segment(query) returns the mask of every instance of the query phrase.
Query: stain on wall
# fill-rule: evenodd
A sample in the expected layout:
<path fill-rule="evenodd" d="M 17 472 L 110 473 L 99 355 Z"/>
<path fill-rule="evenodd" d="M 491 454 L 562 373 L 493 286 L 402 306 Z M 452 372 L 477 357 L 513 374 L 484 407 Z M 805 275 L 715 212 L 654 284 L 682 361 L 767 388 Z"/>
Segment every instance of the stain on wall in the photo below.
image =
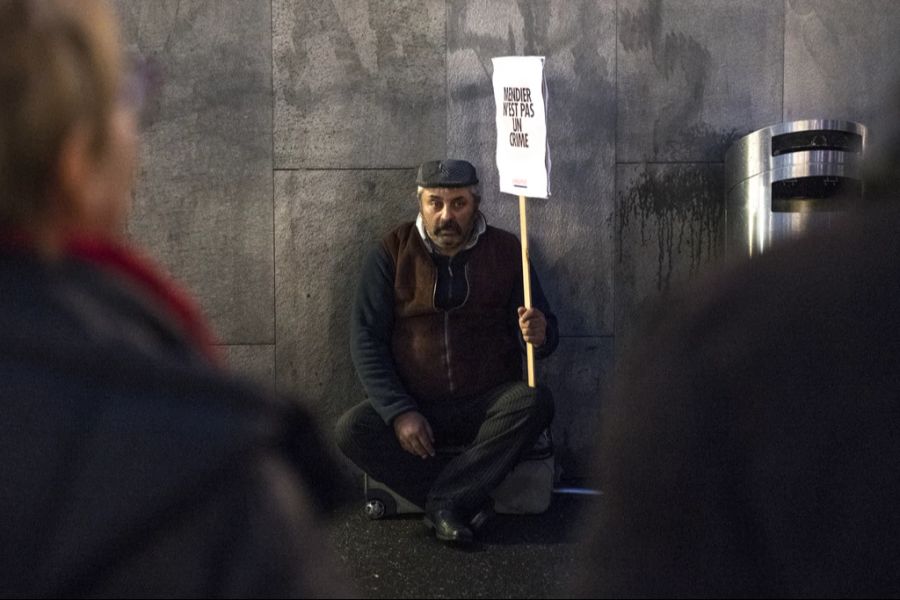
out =
<path fill-rule="evenodd" d="M 722 163 L 661 164 L 622 164 L 617 167 L 617 180 L 615 298 L 615 316 L 616 322 L 615 353 L 619 358 L 634 344 L 637 331 L 647 309 L 672 289 L 678 288 L 689 293 L 690 286 L 700 273 L 716 267 L 723 254 L 725 234 L 723 176 Z"/>
<path fill-rule="evenodd" d="M 660 291 L 670 288 L 676 260 L 686 267 L 688 277 L 693 276 L 699 268 L 721 256 L 724 239 L 724 207 L 721 175 L 706 169 L 689 169 L 663 170 L 647 169 L 640 172 L 636 181 L 620 194 L 616 228 L 618 240 L 618 260 L 621 265 L 624 259 L 623 249 L 630 240 L 626 239 L 627 231 L 634 226 L 639 230 L 639 244 L 643 247 L 653 244 L 656 248 L 656 289 Z"/>

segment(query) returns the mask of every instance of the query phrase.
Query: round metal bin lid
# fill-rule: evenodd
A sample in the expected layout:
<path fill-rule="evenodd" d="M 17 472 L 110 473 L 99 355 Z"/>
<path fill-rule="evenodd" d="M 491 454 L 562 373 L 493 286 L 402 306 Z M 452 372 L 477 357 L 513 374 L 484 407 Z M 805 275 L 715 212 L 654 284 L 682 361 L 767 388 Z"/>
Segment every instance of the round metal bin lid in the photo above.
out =
<path fill-rule="evenodd" d="M 744 180 L 764 172 L 781 168 L 788 163 L 818 163 L 826 166 L 830 163 L 843 164 L 858 164 L 864 153 L 867 139 L 867 128 L 862 124 L 850 121 L 823 119 L 806 119 L 780 123 L 757 130 L 739 139 L 730 147 L 725 156 L 725 173 L 726 189 L 730 189 Z"/>

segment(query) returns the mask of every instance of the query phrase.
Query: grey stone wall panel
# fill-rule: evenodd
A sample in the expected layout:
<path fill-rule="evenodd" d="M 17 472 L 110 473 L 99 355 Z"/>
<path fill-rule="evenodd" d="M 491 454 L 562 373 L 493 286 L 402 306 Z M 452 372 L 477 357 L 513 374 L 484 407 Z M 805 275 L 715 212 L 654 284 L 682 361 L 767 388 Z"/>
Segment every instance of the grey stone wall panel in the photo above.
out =
<path fill-rule="evenodd" d="M 349 316 L 363 257 L 396 224 L 416 216 L 415 172 L 410 170 L 391 171 L 305 171 L 276 173 L 276 226 L 277 388 L 281 391 L 297 394 L 316 411 L 327 428 L 347 409 L 365 398 L 353 368 L 349 350 Z"/>
<path fill-rule="evenodd" d="M 552 427 L 558 464 L 565 479 L 581 479 L 589 477 L 596 446 L 599 440 L 601 407 L 611 388 L 614 365 L 614 339 L 610 337 L 563 337 L 555 354 L 538 363 L 538 383 L 549 387 L 554 394 L 556 411 Z"/>
<path fill-rule="evenodd" d="M 388 2 L 373 0 L 274 0 L 273 7 L 275 82 L 275 160 L 278 168 L 389 167 L 411 167 L 442 154 L 446 146 L 445 13 L 443 2 L 436 0 L 399 0 Z"/>
<path fill-rule="evenodd" d="M 552 198 L 548 200 L 533 199 L 528 201 L 530 253 L 550 300 L 558 314 L 563 335 L 602 335 L 613 333 L 612 227 L 615 157 L 615 1 L 507 1 L 455 0 L 448 3 L 448 154 L 473 161 L 479 169 L 485 211 L 491 223 L 519 234 L 518 200 L 499 191 L 495 161 L 496 141 L 495 110 L 492 87 L 492 57 L 510 55 L 546 55 L 545 72 L 549 91 L 548 137 L 552 159 L 551 184 Z"/>
<path fill-rule="evenodd" d="M 893 0 L 822 0 L 808 1 L 792 0 L 787 3 L 785 42 L 785 89 L 784 112 L 785 120 L 812 118 L 828 118 L 858 121 L 870 127 L 870 141 L 878 145 L 891 133 L 895 133 L 900 92 L 900 4 Z"/>
<path fill-rule="evenodd" d="M 725 229 L 724 214 L 723 169 L 721 164 L 653 164 L 649 165 L 619 165 L 617 173 L 617 202 L 616 223 L 617 245 L 616 278 L 616 342 L 617 356 L 622 356 L 645 309 L 673 286 L 688 285 L 692 279 L 716 264 L 722 255 Z"/>
<path fill-rule="evenodd" d="M 274 343 L 274 320 L 272 193 L 271 59 L 269 3 L 232 0 L 200 2 L 118 2 L 116 6 L 122 18 L 124 38 L 131 50 L 153 61 L 159 66 L 161 87 L 157 96 L 149 98 L 141 147 L 141 162 L 135 191 L 131 235 L 154 254 L 196 293 L 224 343 Z"/>
<path fill-rule="evenodd" d="M 227 364 L 233 373 L 251 380 L 260 385 L 270 390 L 274 390 L 275 384 L 275 344 L 269 345 L 235 345 L 221 346 L 220 349 L 224 354 Z"/>
<path fill-rule="evenodd" d="M 783 3 L 766 0 L 620 0 L 618 12 L 618 162 L 722 161 L 730 143 L 748 132 L 780 121 L 783 71 Z"/>

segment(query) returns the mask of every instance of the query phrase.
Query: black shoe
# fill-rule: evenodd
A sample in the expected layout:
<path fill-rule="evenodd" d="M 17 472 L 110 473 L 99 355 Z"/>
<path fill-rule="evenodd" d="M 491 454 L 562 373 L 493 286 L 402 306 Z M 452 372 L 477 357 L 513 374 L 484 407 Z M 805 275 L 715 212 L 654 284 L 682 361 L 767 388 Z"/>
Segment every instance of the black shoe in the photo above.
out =
<path fill-rule="evenodd" d="M 464 519 L 459 516 L 456 512 L 450 509 L 439 509 L 432 511 L 428 511 L 424 518 L 424 523 L 429 529 L 433 529 L 437 538 L 442 541 L 460 544 L 468 544 L 472 542 L 474 538 L 473 533 Z"/>
<path fill-rule="evenodd" d="M 492 503 L 488 503 L 472 516 L 469 525 L 473 532 L 480 530 L 486 523 L 496 515 L 495 511 L 493 509 Z"/>

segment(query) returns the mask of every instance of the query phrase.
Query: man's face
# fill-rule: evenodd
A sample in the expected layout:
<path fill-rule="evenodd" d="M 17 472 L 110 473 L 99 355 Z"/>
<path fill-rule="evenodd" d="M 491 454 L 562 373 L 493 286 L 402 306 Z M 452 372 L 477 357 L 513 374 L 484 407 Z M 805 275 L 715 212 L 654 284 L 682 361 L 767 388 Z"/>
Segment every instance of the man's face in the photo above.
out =
<path fill-rule="evenodd" d="M 469 188 L 424 188 L 420 195 L 420 211 L 422 215 L 427 235 L 442 254 L 452 256 L 461 250 L 468 240 L 474 227 L 478 207 L 478 203 Z"/>

